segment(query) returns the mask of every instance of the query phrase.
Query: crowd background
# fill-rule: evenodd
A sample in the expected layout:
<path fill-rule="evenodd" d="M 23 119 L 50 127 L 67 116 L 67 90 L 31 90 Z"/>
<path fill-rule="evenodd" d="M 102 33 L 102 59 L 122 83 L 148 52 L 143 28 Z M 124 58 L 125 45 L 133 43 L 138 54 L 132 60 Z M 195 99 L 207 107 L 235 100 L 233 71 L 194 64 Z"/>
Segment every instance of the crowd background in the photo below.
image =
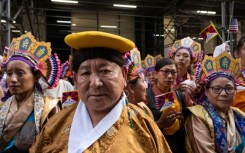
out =
<path fill-rule="evenodd" d="M 168 4 L 167 1 L 157 2 L 145 2 L 129 5 L 136 10 L 129 11 L 127 7 L 118 12 L 111 12 L 112 7 L 102 8 L 110 2 L 87 2 L 71 1 L 76 4 L 58 3 L 46 0 L 40 3 L 34 0 L 24 0 L 22 1 L 3 1 L 0 5 L 8 14 L 2 13 L 0 30 L 4 31 L 0 40 L 1 51 L 0 62 L 0 99 L 0 153 L 52 152 L 172 152 L 176 153 L 193 152 L 197 153 L 216 152 L 221 153 L 225 152 L 240 153 L 244 152 L 245 139 L 245 42 L 243 24 L 243 18 L 238 15 L 242 9 L 243 1 L 206 2 L 196 1 L 177 1 Z M 78 9 L 84 3 L 88 7 L 99 5 L 101 10 L 105 9 L 109 12 L 94 10 L 85 11 Z M 195 4 L 195 10 L 185 9 Z M 50 4 L 50 9 L 41 7 Z M 10 16 L 11 11 L 16 13 L 14 17 Z M 126 11 L 135 15 L 125 15 Z M 18 32 L 14 33 L 11 24 Z M 53 9 L 58 8 L 59 14 Z"/>

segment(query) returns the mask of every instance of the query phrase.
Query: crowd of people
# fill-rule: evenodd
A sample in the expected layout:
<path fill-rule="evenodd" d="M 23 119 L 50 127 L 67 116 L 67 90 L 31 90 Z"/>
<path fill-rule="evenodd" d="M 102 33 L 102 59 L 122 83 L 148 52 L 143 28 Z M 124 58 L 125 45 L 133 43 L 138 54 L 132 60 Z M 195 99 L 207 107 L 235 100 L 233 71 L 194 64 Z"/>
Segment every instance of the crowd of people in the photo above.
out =
<path fill-rule="evenodd" d="M 17 38 L 14 38 L 9 46 L 5 48 L 4 53 L 0 61 L 1 65 L 0 110 L 0 153 L 76 153 L 119 152 L 176 153 L 241 153 L 245 152 L 245 37 L 241 38 L 237 45 L 234 56 L 229 53 L 229 47 L 226 43 L 216 47 L 214 56 L 205 55 L 201 44 L 188 37 L 176 41 L 169 50 L 168 57 L 154 56 L 148 55 L 145 60 L 141 60 L 141 56 L 134 42 L 121 36 L 99 31 L 85 31 L 67 35 L 64 40 L 67 45 L 75 49 L 71 59 L 62 64 L 57 54 L 52 54 L 51 44 L 47 42 L 38 42 L 31 33 L 27 33 Z"/>

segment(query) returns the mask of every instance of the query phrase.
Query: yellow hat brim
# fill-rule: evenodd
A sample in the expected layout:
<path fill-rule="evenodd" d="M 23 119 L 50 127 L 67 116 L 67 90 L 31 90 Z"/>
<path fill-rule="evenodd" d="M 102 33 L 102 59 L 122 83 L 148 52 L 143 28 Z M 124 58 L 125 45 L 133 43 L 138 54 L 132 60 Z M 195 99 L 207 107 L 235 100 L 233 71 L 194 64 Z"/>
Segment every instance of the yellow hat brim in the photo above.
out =
<path fill-rule="evenodd" d="M 100 47 L 112 49 L 117 51 L 121 53 L 124 53 L 133 49 L 134 47 L 135 49 L 135 43 L 130 40 L 120 36 L 104 32 L 96 31 L 84 31 L 86 32 L 82 32 L 70 34 L 65 37 L 65 43 L 71 47 L 77 50 L 84 48 L 95 48 Z"/>

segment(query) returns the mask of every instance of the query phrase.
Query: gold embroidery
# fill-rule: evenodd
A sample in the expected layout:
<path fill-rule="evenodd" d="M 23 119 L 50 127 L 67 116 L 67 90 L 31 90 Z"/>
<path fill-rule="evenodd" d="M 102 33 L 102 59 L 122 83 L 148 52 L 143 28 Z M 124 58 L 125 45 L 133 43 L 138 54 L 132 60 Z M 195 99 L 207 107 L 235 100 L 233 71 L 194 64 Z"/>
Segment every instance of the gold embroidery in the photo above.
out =
<path fill-rule="evenodd" d="M 37 55 L 39 58 L 45 53 L 45 49 L 43 48 L 42 48 L 37 51 Z"/>
<path fill-rule="evenodd" d="M 61 135 L 66 134 L 68 132 L 70 132 L 70 127 L 72 126 L 70 126 L 65 128 L 61 131 Z"/>
<path fill-rule="evenodd" d="M 222 61 L 222 63 L 223 67 L 228 68 L 228 62 L 227 58 L 224 58 Z"/>
<path fill-rule="evenodd" d="M 29 43 L 29 39 L 26 39 L 23 41 L 22 48 L 27 49 L 28 46 L 30 42 Z"/>
<path fill-rule="evenodd" d="M 208 62 L 207 67 L 208 70 L 211 70 L 212 69 L 212 65 L 211 62 Z"/>
<path fill-rule="evenodd" d="M 116 131 L 117 131 L 113 125 L 112 127 L 107 130 L 108 137 L 109 136 L 114 136 Z"/>

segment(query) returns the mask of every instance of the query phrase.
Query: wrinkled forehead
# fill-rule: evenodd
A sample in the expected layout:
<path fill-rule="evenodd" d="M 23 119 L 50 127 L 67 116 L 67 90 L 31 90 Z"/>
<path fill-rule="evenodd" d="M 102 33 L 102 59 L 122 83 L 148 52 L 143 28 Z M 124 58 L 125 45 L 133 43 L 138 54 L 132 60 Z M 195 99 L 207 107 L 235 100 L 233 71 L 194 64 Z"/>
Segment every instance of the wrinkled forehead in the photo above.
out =
<path fill-rule="evenodd" d="M 17 60 L 12 60 L 11 62 L 10 60 L 6 66 L 7 70 L 14 69 L 27 69 L 31 70 L 31 66 L 24 62 L 25 61 Z"/>
<path fill-rule="evenodd" d="M 11 56 L 7 62 L 5 66 L 6 66 L 8 70 L 9 65 L 8 67 L 9 63 L 12 63 L 11 66 L 20 66 L 25 65 L 25 66 L 30 68 L 31 69 L 35 71 L 35 69 L 37 65 L 36 61 L 32 59 L 28 56 L 24 56 L 14 55 L 15 56 Z M 18 64 L 19 63 L 21 64 Z"/>
<path fill-rule="evenodd" d="M 86 69 L 99 68 L 106 67 L 110 67 L 114 69 L 121 69 L 121 67 L 117 66 L 119 65 L 115 63 L 110 61 L 103 58 L 95 58 L 93 59 L 88 59 L 81 63 L 79 69 L 88 68 Z"/>

